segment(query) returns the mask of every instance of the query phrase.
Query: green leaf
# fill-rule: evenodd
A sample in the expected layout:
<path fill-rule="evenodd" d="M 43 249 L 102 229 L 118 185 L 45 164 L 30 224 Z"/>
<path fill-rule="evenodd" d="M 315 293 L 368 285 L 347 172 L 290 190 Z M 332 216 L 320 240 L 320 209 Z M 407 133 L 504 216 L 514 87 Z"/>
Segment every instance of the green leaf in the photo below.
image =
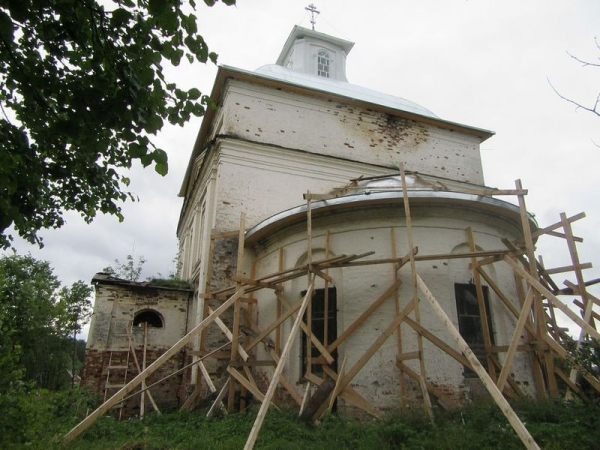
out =
<path fill-rule="evenodd" d="M 168 164 L 166 163 L 157 163 L 155 166 L 155 171 L 162 176 L 163 176 L 167 175 L 168 171 Z"/>
<path fill-rule="evenodd" d="M 129 144 L 128 150 L 129 154 L 132 158 L 140 158 L 146 155 L 147 151 L 147 147 L 143 146 L 136 142 L 131 142 L 133 143 Z"/>
<path fill-rule="evenodd" d="M 163 14 L 167 9 L 168 4 L 167 0 L 149 0 L 148 3 L 148 11 L 151 15 L 155 16 Z"/>
<path fill-rule="evenodd" d="M 129 22 L 132 18 L 133 17 L 131 13 L 125 9 L 121 8 L 118 8 L 112 12 L 112 14 L 113 26 L 117 26 L 118 27 L 123 25 L 124 24 Z"/>
<path fill-rule="evenodd" d="M 162 164 L 166 165 L 168 161 L 168 157 L 165 151 L 160 149 L 156 149 L 152 154 L 153 154 L 154 160 L 157 164 Z"/>
<path fill-rule="evenodd" d="M 188 91 L 188 97 L 189 99 L 194 100 L 198 99 L 201 95 L 201 94 L 200 90 L 196 88 L 193 88 Z"/>

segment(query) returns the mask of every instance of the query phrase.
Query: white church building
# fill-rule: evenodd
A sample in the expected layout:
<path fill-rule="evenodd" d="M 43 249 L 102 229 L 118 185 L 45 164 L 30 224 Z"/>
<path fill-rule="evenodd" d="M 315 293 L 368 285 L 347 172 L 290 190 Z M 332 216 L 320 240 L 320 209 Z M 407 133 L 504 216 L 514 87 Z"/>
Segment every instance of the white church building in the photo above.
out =
<path fill-rule="evenodd" d="M 450 410 L 480 396 L 492 396 L 527 448 L 538 448 L 506 399 L 525 396 L 541 398 L 576 395 L 586 402 L 590 391 L 600 392 L 600 381 L 571 358 L 566 342 L 571 342 L 554 311 L 559 311 L 581 329 L 577 346 L 585 345 L 586 337 L 600 338 L 595 323 L 594 298 L 585 288 L 599 280 L 584 281 L 582 271 L 592 265 L 580 262 L 571 223 L 586 216 L 581 213 L 541 228 L 527 211 L 523 186 L 501 190 L 485 186 L 479 145 L 494 134 L 490 131 L 445 120 L 416 103 L 351 84 L 346 79 L 346 62 L 354 43 L 296 25 L 289 36 L 276 63 L 251 71 L 224 66 L 219 68 L 211 96 L 216 107 L 205 114 L 180 191 L 183 202 L 177 233 L 180 244 L 180 282 L 131 282 L 103 274 L 95 275 L 96 298 L 81 381 L 104 395 L 105 402 L 65 436 L 70 441 L 113 407 L 123 416 L 144 415 L 144 410 L 207 407 L 207 416 L 219 408 L 231 412 L 244 409 L 253 402 L 262 403 L 246 445 L 251 449 L 269 405 L 299 408 L 302 418 L 315 421 L 328 409 L 359 415 L 380 416 L 382 412 L 419 404 L 433 417 L 434 406 Z M 572 264 L 546 269 L 535 253 L 535 244 L 543 236 L 566 240 Z M 550 275 L 574 273 L 576 282 L 565 281 L 561 289 Z M 580 314 L 566 304 L 573 302 Z"/>
<path fill-rule="evenodd" d="M 407 227 L 399 165 L 406 169 L 405 185 L 412 212 L 412 234 L 419 255 L 454 255 L 505 248 L 501 239 L 516 240 L 522 233 L 518 207 L 485 194 L 479 145 L 494 134 L 489 131 L 445 120 L 416 103 L 351 84 L 346 79 L 346 60 L 354 43 L 297 26 L 289 36 L 276 62 L 253 71 L 220 66 L 211 96 L 219 108 L 207 111 L 195 144 L 180 193 L 184 200 L 178 230 L 182 260 L 181 275 L 196 287 L 196 299 L 190 316 L 195 324 L 208 315 L 208 303 L 214 310 L 220 301 L 207 293 L 229 286 L 231 275 L 258 280 L 271 274 L 346 255 L 357 255 L 373 252 L 371 258 L 398 258 L 408 254 Z M 295 342 L 283 375 L 301 396 L 305 380 L 318 384 L 332 370 L 337 371 L 344 360 L 347 368 L 354 366 L 399 312 L 405 310 L 410 319 L 413 290 L 409 269 L 356 262 L 356 266 L 330 266 L 327 279 L 317 277 L 312 304 L 312 333 L 321 342 L 308 346 L 306 330 Z M 416 328 L 403 324 L 382 344 L 351 381 L 351 391 L 379 409 L 388 409 L 423 396 L 418 384 L 406 374 L 420 372 L 422 358 L 426 382 L 447 400 L 459 403 L 480 391 L 474 372 L 446 355 L 446 351 L 428 341 L 420 345 Z M 479 283 L 488 318 L 482 322 L 471 258 L 442 257 L 416 262 L 416 269 L 485 366 L 486 350 L 510 340 L 517 319 L 509 315 L 485 280 Z M 281 295 L 267 289 L 259 291 L 243 305 L 242 327 L 264 330 L 301 299 L 308 286 L 308 275 L 281 282 Z M 518 354 L 510 377 L 513 388 L 530 394 L 535 391 L 528 354 Z M 489 277 L 518 307 L 518 298 L 512 269 L 490 267 Z M 421 304 L 418 326 L 447 340 L 446 331 L 433 312 Z M 279 352 L 292 326 L 284 321 L 267 336 Z M 255 365 L 252 372 L 259 389 L 266 389 L 274 367 Z M 238 271 L 238 232 L 241 212 L 245 214 L 245 240 L 242 269 Z M 269 350 L 256 345 L 252 350 L 257 361 L 269 359 Z M 382 294 L 372 315 L 361 316 Z M 200 347 L 211 348 L 210 337 L 205 334 Z M 319 343 L 330 348 L 328 359 L 319 350 Z M 240 332 L 240 339 L 248 344 L 253 338 Z M 310 233 L 307 237 L 307 211 L 310 207 Z M 216 365 L 212 366 L 212 376 L 224 372 Z"/>

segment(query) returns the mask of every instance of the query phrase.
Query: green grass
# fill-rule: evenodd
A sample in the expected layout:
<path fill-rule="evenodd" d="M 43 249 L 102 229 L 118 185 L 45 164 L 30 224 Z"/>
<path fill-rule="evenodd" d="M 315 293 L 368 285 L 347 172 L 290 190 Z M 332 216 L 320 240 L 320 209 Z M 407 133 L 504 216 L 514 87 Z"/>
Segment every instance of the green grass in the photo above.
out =
<path fill-rule="evenodd" d="M 498 408 L 489 403 L 479 403 L 451 413 L 438 412 L 433 426 L 419 410 L 391 414 L 379 420 L 358 420 L 336 415 L 325 416 L 317 426 L 300 423 L 296 418 L 297 411 L 275 411 L 272 407 L 266 418 L 255 445 L 256 449 L 310 450 L 315 449 L 363 449 L 368 450 L 391 449 L 522 449 L 522 444 Z M 119 421 L 107 416 L 101 418 L 66 448 L 69 449 L 121 449 L 125 450 L 148 449 L 242 449 L 253 425 L 257 409 L 207 420 L 203 411 L 189 413 L 179 412 L 160 416 L 152 414 L 144 418 Z M 552 401 L 542 403 L 527 401 L 512 405 L 538 444 L 545 449 L 596 449 L 600 442 L 600 412 L 596 406 Z M 27 400 L 21 412 L 30 418 L 12 425 L 20 434 L 10 440 L 0 434 L 0 448 L 61 449 L 60 441 L 66 432 L 80 420 L 88 406 L 84 395 L 76 393 L 43 393 Z"/>

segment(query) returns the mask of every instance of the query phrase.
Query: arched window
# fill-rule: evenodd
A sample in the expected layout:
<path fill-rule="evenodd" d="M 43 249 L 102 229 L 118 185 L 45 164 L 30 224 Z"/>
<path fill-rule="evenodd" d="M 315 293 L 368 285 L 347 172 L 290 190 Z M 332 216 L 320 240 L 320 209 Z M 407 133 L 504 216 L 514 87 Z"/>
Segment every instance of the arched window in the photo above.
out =
<path fill-rule="evenodd" d="M 331 60 L 328 52 L 324 50 L 320 50 L 317 55 L 317 71 L 318 75 L 323 77 L 330 78 L 330 66 Z"/>
<path fill-rule="evenodd" d="M 147 323 L 149 327 L 158 328 L 163 328 L 163 321 L 162 317 L 158 312 L 153 310 L 148 309 L 137 312 L 134 317 L 133 324 L 134 327 L 143 326 L 144 323 Z"/>

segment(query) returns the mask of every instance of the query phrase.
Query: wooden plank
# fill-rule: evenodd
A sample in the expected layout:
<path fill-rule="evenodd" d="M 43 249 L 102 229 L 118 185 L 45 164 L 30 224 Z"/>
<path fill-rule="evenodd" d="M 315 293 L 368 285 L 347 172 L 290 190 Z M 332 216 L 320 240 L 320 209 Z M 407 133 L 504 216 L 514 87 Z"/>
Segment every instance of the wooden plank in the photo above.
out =
<path fill-rule="evenodd" d="M 348 384 L 338 395 L 338 399 L 339 398 L 361 409 L 372 416 L 376 418 L 380 417 L 379 411 L 373 407 L 371 403 L 366 400 L 355 390 Z M 324 372 L 334 380 L 338 380 L 338 376 L 328 365 L 323 367 Z"/>
<path fill-rule="evenodd" d="M 438 400 L 438 404 L 447 411 L 448 411 L 454 408 L 452 406 L 455 402 L 451 399 L 442 391 L 436 386 L 430 382 L 425 381 L 429 392 L 433 394 Z M 401 371 L 406 374 L 415 381 L 419 383 L 419 374 L 418 374 L 405 364 L 398 360 L 396 364 Z"/>
<path fill-rule="evenodd" d="M 300 325 L 301 329 L 307 334 L 307 342 L 310 342 L 316 347 L 326 360 L 328 364 L 333 364 L 334 359 L 330 352 L 326 349 L 320 341 L 313 333 L 309 333 L 309 329 L 305 322 L 301 319 Z M 276 292 L 276 295 L 279 296 L 283 304 L 287 307 L 289 307 L 289 303 L 281 293 Z M 291 314 L 296 318 L 296 311 Z"/>
<path fill-rule="evenodd" d="M 126 326 L 125 328 L 129 344 L 129 348 L 131 352 L 133 357 L 134 363 L 138 372 L 138 373 L 142 371 L 139 364 L 135 350 L 134 351 L 133 339 L 130 328 Z M 151 394 L 149 390 L 146 390 L 147 394 L 150 401 L 154 409 L 159 416 L 161 413 Z"/>
<path fill-rule="evenodd" d="M 274 330 L 276 330 L 275 343 L 275 352 L 280 355 L 281 347 L 281 327 L 279 323 Z M 284 248 L 280 246 L 278 253 L 278 269 L 280 273 L 283 270 L 284 264 Z M 276 296 L 276 317 L 280 317 L 282 314 L 282 307 L 281 300 Z"/>
<path fill-rule="evenodd" d="M 572 294 L 578 295 L 578 291 L 577 286 L 568 280 L 565 280 L 564 283 L 568 288 L 556 291 L 555 290 L 555 295 L 574 295 Z M 600 283 L 600 278 L 596 278 L 589 281 L 585 282 L 586 287 L 588 287 Z M 592 296 L 588 291 L 588 295 L 595 300 L 593 300 L 596 305 L 600 306 L 600 300 Z"/>
<path fill-rule="evenodd" d="M 158 358 L 148 367 L 134 378 L 121 389 L 89 415 L 64 436 L 62 443 L 66 444 L 70 442 L 89 427 L 101 416 L 111 408 L 121 401 L 126 395 L 134 390 L 144 380 L 158 369 L 168 360 L 176 354 L 196 336 L 200 333 L 228 308 L 240 297 L 244 295 L 244 287 L 233 295 L 211 314 L 196 326 L 169 349 Z"/>
<path fill-rule="evenodd" d="M 402 409 L 406 408 L 406 386 L 404 374 L 402 367 L 399 367 L 400 371 L 399 384 L 399 391 Z M 391 227 L 390 230 L 390 242 L 392 258 L 397 258 L 397 252 L 396 233 L 395 228 Z M 401 355 L 403 352 L 402 329 L 401 324 L 397 329 L 396 333 L 397 355 Z M 395 289 L 394 298 L 395 313 L 397 314 L 401 311 L 400 296 L 399 290 Z M 394 264 L 392 274 L 395 282 L 399 281 L 399 274 L 400 264 Z"/>
<path fill-rule="evenodd" d="M 516 326 L 513 332 L 513 334 L 508 351 L 505 358 L 501 372 L 498 378 L 497 385 L 499 390 L 502 392 L 512 366 L 513 361 L 525 324 L 529 317 L 533 300 L 533 289 L 529 288 Z"/>
<path fill-rule="evenodd" d="M 229 376 L 219 392 L 218 396 L 213 403 L 206 416 L 208 418 L 212 417 L 217 407 L 219 407 L 226 413 L 226 409 L 222 402 L 227 394 L 228 392 L 228 387 L 231 382 L 231 376 Z"/>
<path fill-rule="evenodd" d="M 560 215 L 564 231 L 567 238 L 567 243 L 577 281 L 578 293 L 582 298 L 582 302 L 585 307 L 584 309 L 583 320 L 585 323 L 590 324 L 592 319 L 593 307 L 593 302 L 588 296 L 586 287 L 582 272 L 576 245 L 574 239 L 570 222 L 567 219 L 566 214 L 562 213 Z M 581 329 L 577 340 L 576 350 L 580 349 L 583 341 L 587 333 L 584 329 Z M 572 367 L 569 378 L 573 384 L 576 384 L 578 370 Z M 566 398 L 570 400 L 571 394 L 571 389 L 567 390 Z"/>
<path fill-rule="evenodd" d="M 232 344 L 233 346 L 233 333 L 229 329 L 225 323 L 218 316 L 215 320 L 215 324 L 217 325 Z M 249 356 L 242 346 L 238 343 L 237 345 L 238 349 L 237 353 L 241 356 L 244 361 L 248 360 Z M 210 307 L 208 308 L 209 314 L 212 314 L 214 311 Z M 231 351 L 229 356 L 231 359 Z"/>
<path fill-rule="evenodd" d="M 564 226 L 562 220 L 549 226 L 542 229 L 539 229 L 532 233 L 532 237 L 535 238 L 540 236 L 544 234 L 550 234 L 548 233 Z M 583 212 L 572 216 L 567 219 L 569 223 L 585 218 L 586 214 Z"/>
<path fill-rule="evenodd" d="M 279 380 L 282 385 L 288 392 L 293 399 L 301 406 L 302 401 L 302 397 L 298 393 L 293 385 L 282 375 Z M 276 365 L 280 359 L 273 347 L 269 347 L 268 350 Z"/>
<path fill-rule="evenodd" d="M 384 303 L 386 299 L 396 292 L 397 288 L 402 284 L 401 280 L 395 280 L 386 291 L 382 294 L 349 326 L 342 332 L 336 340 L 327 347 L 327 350 L 331 353 L 343 343 L 347 337 L 351 335 L 372 313 Z"/>
<path fill-rule="evenodd" d="M 283 286 L 280 284 L 273 285 L 272 283 L 268 283 L 260 281 L 251 278 L 240 276 L 234 275 L 230 277 L 231 281 L 251 286 L 255 286 L 263 288 L 282 290 Z"/>
<path fill-rule="evenodd" d="M 590 336 L 600 340 L 600 334 L 572 311 L 546 288 L 537 280 L 532 277 L 529 273 L 519 266 L 510 258 L 504 258 L 513 268 L 517 272 L 533 287 L 547 298 L 551 302 L 553 306 L 559 309 L 579 326 L 585 329 Z"/>
<path fill-rule="evenodd" d="M 568 266 L 563 266 L 550 269 L 546 269 L 544 270 L 544 274 L 549 275 L 567 272 L 570 272 L 576 270 L 576 267 L 572 265 Z M 583 263 L 578 267 L 581 269 L 589 269 L 593 267 L 594 266 L 590 263 Z"/>
<path fill-rule="evenodd" d="M 239 331 L 241 316 L 241 303 L 237 300 L 234 305 L 232 331 L 230 339 L 232 343 L 231 350 L 231 361 L 236 361 L 238 356 L 239 342 Z M 246 216 L 244 212 L 240 212 L 240 223 L 238 235 L 238 239 L 236 269 L 236 276 L 241 278 L 243 274 L 243 270 L 245 235 L 245 230 Z M 229 386 L 228 401 L 228 412 L 232 413 L 235 405 L 235 383 L 232 381 Z M 236 283 L 236 288 L 239 289 L 243 286 L 241 282 Z M 237 379 L 234 375 L 233 378 Z"/>
<path fill-rule="evenodd" d="M 537 355 L 532 347 L 529 351 L 532 363 L 532 368 L 537 396 L 543 400 L 546 396 L 546 389 L 541 365 Z M 495 292 L 504 304 L 507 309 L 509 309 L 515 318 L 519 317 L 520 313 L 500 288 L 495 283 L 492 278 L 488 275 L 482 267 L 477 268 L 488 284 Z M 521 304 L 524 303 L 525 295 L 523 291 L 522 280 L 518 275 L 513 273 L 515 280 L 515 285 Z M 535 332 L 530 317 L 525 324 L 525 328 L 527 332 L 526 339 L 528 342 L 532 340 L 539 342 L 535 340 Z M 516 392 L 521 391 L 510 377 L 508 381 L 511 386 Z M 499 360 L 496 367 L 501 367 Z M 520 346 L 516 347 L 519 351 Z"/>
<path fill-rule="evenodd" d="M 488 372 L 491 378 L 495 380 L 496 378 L 496 369 L 492 361 L 490 350 L 492 344 L 488 318 L 490 311 L 487 310 L 480 274 L 476 269 L 477 261 L 476 257 L 471 257 L 472 274 L 475 284 L 478 304 L 480 315 L 480 321 L 482 329 L 485 349 Z M 466 230 L 467 239 L 471 252 L 476 251 L 476 247 L 474 233 L 472 227 L 468 227 Z"/>
<path fill-rule="evenodd" d="M 471 369 L 472 369 L 470 362 L 461 353 L 457 351 L 441 339 L 439 338 L 416 322 L 409 317 L 405 317 L 404 322 L 408 325 L 412 327 L 416 332 L 420 334 L 436 346 L 444 351 L 450 356 L 465 367 Z"/>
<path fill-rule="evenodd" d="M 241 373 L 231 366 L 228 366 L 227 369 L 228 373 L 234 378 L 243 386 L 249 391 L 251 392 L 253 396 L 262 402 L 264 401 L 264 394 L 252 383 L 241 374 Z M 270 403 L 278 410 L 280 409 L 272 402 Z"/>
<path fill-rule="evenodd" d="M 420 358 L 420 355 L 418 351 L 411 351 L 413 352 L 408 352 L 397 355 L 396 360 L 401 362 L 402 361 L 415 359 Z"/>
<path fill-rule="evenodd" d="M 239 236 L 240 229 L 236 230 L 234 230 L 226 232 L 216 233 L 213 232 L 210 237 L 210 238 L 214 240 L 219 239 L 232 237 L 237 236 Z"/>
<path fill-rule="evenodd" d="M 253 360 L 243 361 L 239 361 L 231 362 L 230 365 L 234 367 L 255 367 L 272 366 L 276 366 L 276 363 L 272 360 L 259 360 L 251 359 Z"/>
<path fill-rule="evenodd" d="M 373 355 L 395 331 L 399 324 L 406 317 L 404 313 L 399 313 L 394 319 L 354 365 L 349 371 L 347 375 L 343 377 L 339 384 L 339 390 L 342 391 L 348 386 L 351 381 L 370 359 Z M 325 403 L 317 412 L 315 415 L 317 417 L 324 412 L 326 405 Z"/>
<path fill-rule="evenodd" d="M 445 326 L 455 342 L 468 360 L 490 394 L 508 420 L 526 448 L 539 450 L 539 447 L 522 422 L 511 407 L 470 348 L 436 299 L 431 293 L 421 278 L 417 274 L 417 279 L 419 287 L 424 296 Z"/>
<path fill-rule="evenodd" d="M 318 276 L 326 281 L 326 282 L 333 283 L 333 278 L 326 273 L 317 268 L 317 266 L 311 265 L 309 265 L 309 272 L 316 274 Z"/>
<path fill-rule="evenodd" d="M 340 390 L 339 389 L 339 383 L 341 379 L 344 375 L 344 371 L 347 360 L 347 356 L 344 356 L 337 380 L 333 391 L 330 397 L 330 401 L 328 406 L 328 410 L 330 413 L 332 409 L 336 398 Z"/>
<path fill-rule="evenodd" d="M 563 381 L 568 387 L 570 389 L 574 392 L 583 400 L 587 402 L 590 401 L 588 397 L 581 389 L 577 384 L 572 382 L 568 375 L 563 372 L 558 366 L 555 366 L 555 372 Z"/>
<path fill-rule="evenodd" d="M 298 417 L 301 417 L 306 407 L 311 396 L 311 384 L 310 382 L 306 382 L 305 392 L 304 393 L 301 404 L 299 412 Z"/>
<path fill-rule="evenodd" d="M 311 300 L 314 287 L 315 277 L 314 274 L 304 297 L 303 303 L 296 318 L 284 347 L 280 360 L 275 370 L 270 384 L 245 445 L 244 450 L 252 450 L 265 417 L 270 403 L 288 358 L 293 343 L 299 330 L 301 321 L 308 304 Z"/>
<path fill-rule="evenodd" d="M 423 397 L 424 408 L 432 423 L 434 419 L 431 401 L 425 382 L 426 374 L 422 337 L 420 334 L 417 334 L 417 345 L 420 356 L 419 360 L 420 366 L 420 385 Z M 406 232 L 409 250 L 414 248 L 414 242 L 412 232 L 412 223 L 409 199 L 404 169 L 404 165 L 401 163 L 399 169 L 401 178 L 405 218 Z M 417 277 L 415 257 L 413 253 L 410 253 L 411 282 L 413 291 L 414 312 L 416 322 L 420 324 L 420 313 L 417 282 Z"/>
<path fill-rule="evenodd" d="M 312 300 L 309 300 L 306 310 L 306 322 L 308 323 L 308 327 L 302 327 L 307 336 L 305 347 L 306 345 L 305 351 L 307 356 L 306 361 L 306 373 L 312 373 L 312 363 L 310 355 L 312 354 L 312 340 L 313 336 L 312 329 Z M 312 261 L 312 200 L 308 197 L 306 211 L 307 219 L 307 235 L 306 239 L 307 243 L 307 267 L 310 272 Z M 307 195 L 310 195 L 310 191 L 307 191 Z M 310 283 L 310 277 L 306 280 Z"/>
<path fill-rule="evenodd" d="M 289 307 L 286 312 L 282 314 L 272 323 L 266 328 L 257 335 L 246 347 L 249 351 L 257 345 L 275 329 L 279 328 L 280 324 L 282 323 L 293 314 L 302 306 L 303 300 L 301 299 L 292 306 Z"/>
<path fill-rule="evenodd" d="M 584 310 L 585 307 L 584 307 L 583 303 L 578 300 L 573 300 L 573 304 L 580 308 L 582 309 L 580 310 Z M 599 314 L 594 311 L 592 311 L 592 316 L 595 320 L 600 321 L 600 314 Z"/>
<path fill-rule="evenodd" d="M 569 353 L 548 334 L 542 335 L 542 341 L 546 343 L 561 359 L 566 361 L 570 358 Z M 540 367 L 535 353 L 531 353 L 534 366 L 534 378 L 536 382 L 536 386 L 539 392 L 545 389 L 543 381 L 539 380 L 540 385 L 537 378 L 542 376 Z M 515 318 L 519 318 L 519 311 L 507 300 L 503 296 L 499 296 L 504 303 L 508 310 L 512 313 Z M 600 382 L 594 377 L 587 374 L 584 376 L 593 387 L 600 393 Z M 531 325 L 526 322 L 525 328 L 533 337 L 535 333 Z M 514 275 L 520 280 L 521 280 L 516 274 Z M 540 396 L 540 398 L 544 398 L 544 396 Z"/>

